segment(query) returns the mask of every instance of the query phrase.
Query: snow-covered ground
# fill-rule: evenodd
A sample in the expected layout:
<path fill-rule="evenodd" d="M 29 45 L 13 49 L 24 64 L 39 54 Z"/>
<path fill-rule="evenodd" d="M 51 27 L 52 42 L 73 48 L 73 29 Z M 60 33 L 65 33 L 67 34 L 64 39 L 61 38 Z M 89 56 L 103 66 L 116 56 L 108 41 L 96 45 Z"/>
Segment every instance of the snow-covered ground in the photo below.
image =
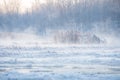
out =
<path fill-rule="evenodd" d="M 94 45 L 91 46 L 89 45 L 84 46 L 76 45 L 47 45 L 41 46 L 43 45 L 29 46 L 31 47 L 23 46 L 17 46 L 13 45 L 15 46 L 0 46 L 0 80 L 120 80 L 120 46 L 114 46 Z"/>

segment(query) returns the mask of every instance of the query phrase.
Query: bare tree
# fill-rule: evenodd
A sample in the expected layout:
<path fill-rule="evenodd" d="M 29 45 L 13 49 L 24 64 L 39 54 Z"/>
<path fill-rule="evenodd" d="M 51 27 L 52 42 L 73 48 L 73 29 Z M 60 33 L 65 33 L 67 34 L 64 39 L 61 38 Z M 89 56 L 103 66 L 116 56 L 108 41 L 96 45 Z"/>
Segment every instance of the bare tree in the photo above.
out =
<path fill-rule="evenodd" d="M 6 0 L 3 0 L 3 4 L 4 12 L 7 13 L 19 13 L 20 11 L 20 0 L 8 0 L 10 1 Z"/>
<path fill-rule="evenodd" d="M 34 0 L 34 2 L 32 4 L 32 12 L 38 10 L 39 10 L 40 5 L 40 1 L 38 0 Z"/>

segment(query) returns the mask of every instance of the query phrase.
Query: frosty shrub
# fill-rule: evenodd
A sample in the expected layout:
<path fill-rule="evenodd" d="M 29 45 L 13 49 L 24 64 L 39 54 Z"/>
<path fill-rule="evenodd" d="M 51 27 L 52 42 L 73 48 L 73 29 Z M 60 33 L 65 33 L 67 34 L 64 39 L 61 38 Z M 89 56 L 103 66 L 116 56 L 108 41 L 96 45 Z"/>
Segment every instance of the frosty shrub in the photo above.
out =
<path fill-rule="evenodd" d="M 76 31 L 71 31 L 73 30 L 69 31 L 67 31 L 61 30 L 63 31 L 57 31 L 54 36 L 54 41 L 58 43 L 58 42 L 63 43 L 79 43 L 79 33 Z"/>
<path fill-rule="evenodd" d="M 97 44 L 105 42 L 103 41 L 99 38 L 99 37 L 94 34 L 86 33 L 81 33 L 80 31 L 68 30 L 58 30 L 60 31 L 55 31 L 54 34 L 54 41 L 57 43 L 69 43 L 78 44 L 76 43 L 85 44 L 94 44 L 92 43 Z"/>

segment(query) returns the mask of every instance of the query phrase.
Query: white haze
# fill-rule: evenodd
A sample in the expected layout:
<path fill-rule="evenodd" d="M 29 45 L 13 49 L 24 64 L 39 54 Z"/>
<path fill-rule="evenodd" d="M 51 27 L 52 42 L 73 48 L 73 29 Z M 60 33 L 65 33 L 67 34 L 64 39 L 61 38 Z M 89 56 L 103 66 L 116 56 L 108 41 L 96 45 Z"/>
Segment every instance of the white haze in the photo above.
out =
<path fill-rule="evenodd" d="M 120 29 L 119 25 L 120 27 L 119 20 L 120 22 L 119 15 L 120 11 L 119 0 L 91 0 L 64 0 L 49 0 L 44 4 L 37 3 L 37 0 L 35 0 L 36 2 L 32 7 L 31 12 L 29 12 L 29 11 L 23 14 L 20 14 L 19 12 L 20 6 L 15 4 L 19 4 L 17 0 L 14 0 L 17 2 L 13 5 L 8 4 L 6 5 L 5 5 L 0 8 L 0 45 L 21 45 L 25 46 L 26 44 L 29 45 L 36 45 L 36 46 L 40 45 L 53 44 L 57 45 L 60 44 L 64 45 L 68 44 L 83 45 L 92 45 L 94 44 L 80 43 L 55 43 L 53 36 L 57 33 L 55 32 L 57 32 L 65 30 L 69 32 L 70 31 L 78 31 L 81 33 L 88 34 L 88 36 L 91 36 L 91 34 L 96 36 L 101 40 L 105 43 L 97 44 L 94 45 L 119 45 L 120 43 L 120 35 L 119 33 Z M 6 12 L 7 13 L 2 13 L 3 8 L 5 8 Z M 12 3 L 14 2 L 11 0 L 11 4 Z M 72 36 L 72 35 L 68 37 L 68 38 Z M 4 0 L 6 1 L 8 0 Z"/>

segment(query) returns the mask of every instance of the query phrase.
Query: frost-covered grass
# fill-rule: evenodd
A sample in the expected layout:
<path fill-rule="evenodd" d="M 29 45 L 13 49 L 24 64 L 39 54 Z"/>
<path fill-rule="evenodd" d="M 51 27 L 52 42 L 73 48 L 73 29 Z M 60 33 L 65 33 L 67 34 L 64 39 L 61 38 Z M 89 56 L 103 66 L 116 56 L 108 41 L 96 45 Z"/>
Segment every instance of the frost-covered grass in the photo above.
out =
<path fill-rule="evenodd" d="M 106 45 L 108 46 L 100 45 L 58 45 L 52 44 L 54 45 L 47 45 L 27 46 L 1 46 L 0 49 L 0 80 L 119 80 L 120 78 L 120 47 L 118 46 L 112 46 Z"/>

